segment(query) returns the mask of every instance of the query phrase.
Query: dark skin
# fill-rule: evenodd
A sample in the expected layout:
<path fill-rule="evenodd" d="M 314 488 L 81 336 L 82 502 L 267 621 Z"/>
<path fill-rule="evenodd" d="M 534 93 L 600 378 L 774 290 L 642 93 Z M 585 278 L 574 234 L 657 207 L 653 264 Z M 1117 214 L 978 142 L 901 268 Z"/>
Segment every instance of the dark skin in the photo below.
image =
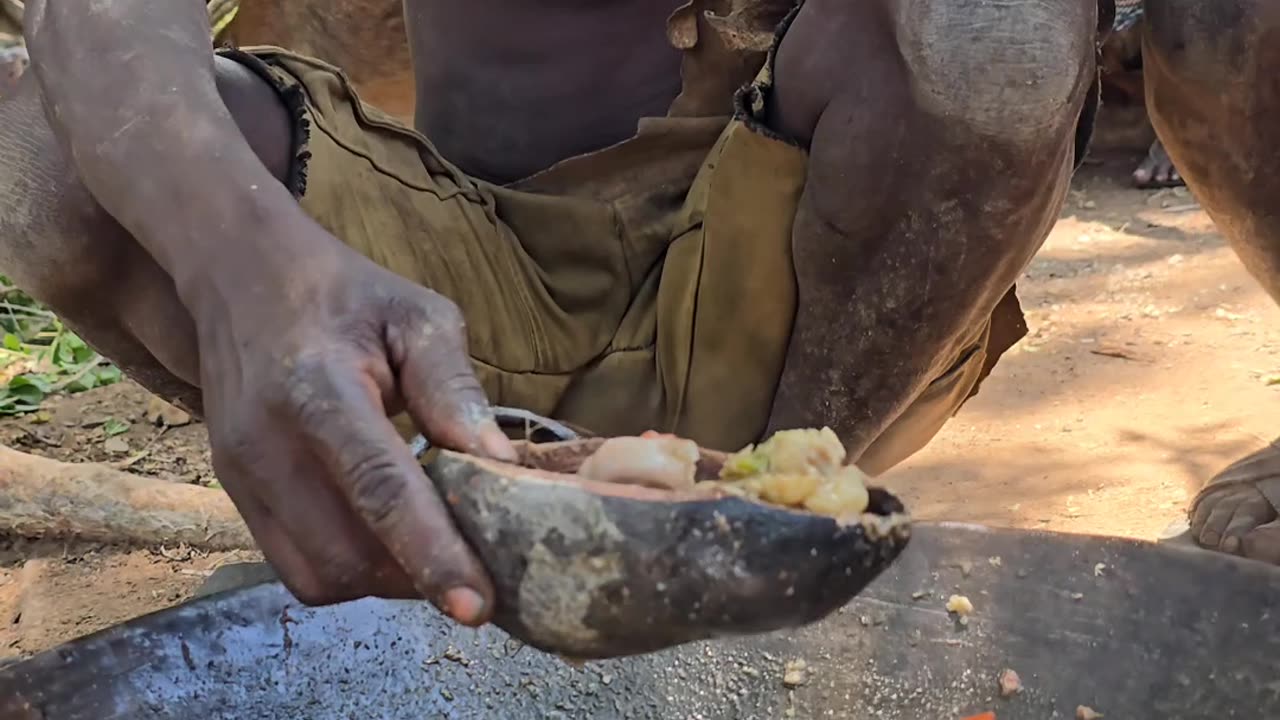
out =
<path fill-rule="evenodd" d="M 491 585 L 386 416 L 404 408 L 433 443 L 502 458 L 511 453 L 469 368 L 461 315 L 449 300 L 394 276 L 354 253 L 306 217 L 278 181 L 289 163 L 289 121 L 278 99 L 255 76 L 229 62 L 211 60 L 201 4 L 108 0 L 90 5 L 42 0 L 29 5 L 27 32 L 35 76 L 0 111 L 0 197 L 0 265 L 149 387 L 203 411 L 219 476 L 286 585 L 307 603 L 326 603 L 368 595 L 430 598 L 462 623 L 481 623 L 492 611 Z M 831 425 L 857 457 L 906 404 L 954 360 L 947 355 L 1006 292 L 1050 229 L 1067 190 L 1075 124 L 1093 73 L 1094 3 L 1054 0 L 1009 8 L 972 0 L 808 0 L 780 48 L 769 124 L 807 146 L 812 158 L 792 240 L 801 304 L 771 424 L 775 427 Z M 614 0 L 604 3 L 416 0 L 406 14 L 417 79 L 417 126 L 467 172 L 494 180 L 518 178 L 562 158 L 626 139 L 640 116 L 663 114 L 678 90 L 678 54 L 665 40 L 665 18 L 680 4 L 674 0 Z M 1029 83 L 1026 67 L 1043 68 Z"/>
<path fill-rule="evenodd" d="M 1280 108 L 1280 87 L 1273 81 L 1280 59 L 1275 37 L 1280 33 L 1280 16 L 1274 4 L 1260 0 L 1229 0 L 1205 5 L 1191 0 L 1147 0 L 1143 52 L 1148 105 L 1153 124 L 1187 184 L 1251 273 L 1276 301 L 1280 303 L 1280 219 L 1274 209 L 1280 195 L 1280 180 L 1269 169 L 1280 160 L 1280 127 L 1272 120 Z M 1280 516 L 1275 505 L 1280 489 L 1280 446 L 1274 443 L 1221 473 L 1192 507 L 1191 528 L 1194 538 L 1203 546 L 1280 565 Z"/>
<path fill-rule="evenodd" d="M 1104 81 L 1117 99 L 1127 104 L 1144 104 L 1144 88 L 1141 51 L 1144 23 L 1140 18 L 1133 25 L 1112 34 L 1102 48 L 1100 60 L 1103 70 Z M 1152 188 L 1180 186 L 1183 182 L 1161 140 L 1157 138 L 1150 146 L 1146 156 L 1131 175 L 1134 185 L 1141 188 Z M 1104 103 L 1111 101 L 1104 97 Z"/>

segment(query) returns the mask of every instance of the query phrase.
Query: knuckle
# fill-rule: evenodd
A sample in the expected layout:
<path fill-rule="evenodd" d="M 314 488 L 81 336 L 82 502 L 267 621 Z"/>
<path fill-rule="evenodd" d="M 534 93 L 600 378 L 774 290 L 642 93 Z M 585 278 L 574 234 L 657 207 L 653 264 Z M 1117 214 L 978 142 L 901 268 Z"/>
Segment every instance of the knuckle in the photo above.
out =
<path fill-rule="evenodd" d="M 443 376 L 436 391 L 462 401 L 474 401 L 479 402 L 483 401 L 483 389 L 475 375 L 467 370 L 460 369 Z"/>
<path fill-rule="evenodd" d="M 283 382 L 279 383 L 276 389 L 278 404 L 305 423 L 322 419 L 337 410 L 333 389 L 336 385 L 332 361 L 313 354 L 304 354 L 285 359 L 284 364 L 287 368 Z"/>
<path fill-rule="evenodd" d="M 408 495 L 409 484 L 399 471 L 397 463 L 382 452 L 368 452 L 348 463 L 346 474 L 350 486 L 351 502 L 356 511 L 374 528 L 384 528 L 395 525 Z"/>
<path fill-rule="evenodd" d="M 412 299 L 401 297 L 396 304 L 396 308 L 402 320 L 411 326 L 420 326 L 429 333 L 437 330 L 446 331 L 453 331 L 464 327 L 463 315 L 459 307 L 450 299 L 433 290 L 421 288 Z"/>

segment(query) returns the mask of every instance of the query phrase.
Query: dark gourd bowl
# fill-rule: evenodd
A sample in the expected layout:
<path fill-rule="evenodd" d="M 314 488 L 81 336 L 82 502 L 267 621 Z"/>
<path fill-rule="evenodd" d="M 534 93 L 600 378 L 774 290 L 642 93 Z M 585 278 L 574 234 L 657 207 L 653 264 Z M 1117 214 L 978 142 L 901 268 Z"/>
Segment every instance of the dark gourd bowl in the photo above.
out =
<path fill-rule="evenodd" d="M 870 507 L 860 518 L 847 522 L 727 495 L 711 496 L 589 481 L 572 474 L 603 442 L 602 438 L 543 444 L 516 443 L 522 459 L 519 466 L 441 450 L 426 468 L 448 503 L 461 532 L 488 568 L 497 589 L 496 624 L 514 637 L 541 650 L 577 659 L 598 659 L 650 652 L 697 640 L 791 628 L 819 620 L 850 601 L 900 554 L 910 538 L 910 522 L 900 502 L 885 490 L 870 488 Z M 725 455 L 704 450 L 697 472 L 700 479 L 716 478 Z"/>

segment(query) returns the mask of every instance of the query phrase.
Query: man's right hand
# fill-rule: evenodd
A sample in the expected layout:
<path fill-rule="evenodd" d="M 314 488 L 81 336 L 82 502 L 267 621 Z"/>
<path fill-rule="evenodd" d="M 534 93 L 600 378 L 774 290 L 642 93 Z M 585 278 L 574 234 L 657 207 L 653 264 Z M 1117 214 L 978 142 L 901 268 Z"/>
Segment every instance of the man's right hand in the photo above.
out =
<path fill-rule="evenodd" d="M 493 591 L 485 571 L 458 534 L 439 495 L 387 417 L 405 410 L 433 444 L 491 457 L 514 459 L 512 446 L 497 425 L 467 356 L 463 321 L 457 307 L 445 297 L 398 277 L 344 246 L 299 212 L 276 236 L 277 242 L 300 250 L 289 266 L 270 262 L 271 254 L 214 269 L 188 303 L 198 329 L 201 382 L 215 470 L 268 558 L 294 594 L 312 605 L 369 596 L 428 598 L 461 623 L 486 622 L 493 606 Z"/>
<path fill-rule="evenodd" d="M 492 612 L 494 592 L 484 569 L 461 539 L 435 489 L 387 417 L 405 410 L 434 445 L 510 460 L 514 449 L 499 429 L 469 363 L 460 311 L 448 300 L 387 271 L 345 246 L 304 214 L 288 190 L 269 172 L 246 141 L 216 88 L 206 8 L 200 0 L 156 4 L 145 0 L 110 0 L 87 5 L 60 0 L 29 0 L 24 25 L 47 119 L 90 194 L 161 267 L 195 324 L 205 419 L 209 427 L 215 470 L 266 555 L 291 590 L 307 603 L 328 603 L 369 595 L 429 598 L 462 623 L 482 624 Z"/>

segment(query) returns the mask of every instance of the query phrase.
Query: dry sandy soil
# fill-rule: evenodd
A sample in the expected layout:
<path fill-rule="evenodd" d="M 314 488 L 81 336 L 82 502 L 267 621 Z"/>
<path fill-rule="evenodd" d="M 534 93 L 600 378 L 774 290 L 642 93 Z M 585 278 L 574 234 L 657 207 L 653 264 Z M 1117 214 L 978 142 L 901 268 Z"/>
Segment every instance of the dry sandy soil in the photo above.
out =
<path fill-rule="evenodd" d="M 1186 191 L 1141 192 L 1125 184 L 1131 158 L 1086 166 L 1052 236 L 1019 285 L 1032 333 L 1001 362 L 982 390 L 927 449 L 883 479 L 905 495 L 916 515 L 1019 527 L 1155 538 L 1181 517 L 1190 493 L 1221 466 L 1272 438 L 1280 428 L 1280 385 L 1269 384 L 1280 372 L 1280 313 L 1244 271 Z M 235 558 L 227 554 L 196 555 L 185 549 L 126 550 L 0 538 L 0 658 L 28 654 L 130 617 L 185 600 L 213 567 Z M 124 437 L 130 448 L 108 450 L 99 427 L 102 418 L 137 419 L 148 401 L 138 387 L 126 384 L 54 402 L 52 422 L 37 426 L 24 419 L 0 421 L 0 443 L 64 459 L 117 461 L 146 451 L 130 470 L 190 483 L 210 480 L 202 430 L 195 425 L 164 432 L 137 421 Z"/>

